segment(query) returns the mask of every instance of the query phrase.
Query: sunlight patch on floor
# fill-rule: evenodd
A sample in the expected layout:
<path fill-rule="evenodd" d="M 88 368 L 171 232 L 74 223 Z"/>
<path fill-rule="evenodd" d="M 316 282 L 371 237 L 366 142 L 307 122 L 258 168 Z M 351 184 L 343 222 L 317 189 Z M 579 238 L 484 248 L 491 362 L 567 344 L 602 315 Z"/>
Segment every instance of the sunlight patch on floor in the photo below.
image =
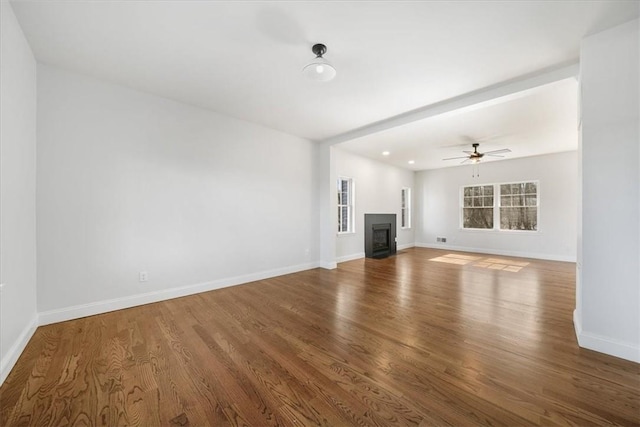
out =
<path fill-rule="evenodd" d="M 526 262 L 497 258 L 490 258 L 482 259 L 482 257 L 456 254 L 448 254 L 443 256 L 433 258 L 429 260 L 439 262 L 460 265 L 466 265 L 472 263 L 472 266 L 475 267 L 512 272 L 518 272 L 530 263 Z"/>
<path fill-rule="evenodd" d="M 481 259 L 481 257 L 465 255 L 457 254 L 450 254 L 430 259 L 430 261 L 442 262 L 447 263 L 461 265 L 465 265 L 470 263 Z"/>
<path fill-rule="evenodd" d="M 489 258 L 477 263 L 473 264 L 474 267 L 478 267 L 483 268 L 499 270 L 513 272 L 519 272 L 523 268 L 530 264 L 527 262 L 517 261 L 505 259 L 493 258 Z"/>

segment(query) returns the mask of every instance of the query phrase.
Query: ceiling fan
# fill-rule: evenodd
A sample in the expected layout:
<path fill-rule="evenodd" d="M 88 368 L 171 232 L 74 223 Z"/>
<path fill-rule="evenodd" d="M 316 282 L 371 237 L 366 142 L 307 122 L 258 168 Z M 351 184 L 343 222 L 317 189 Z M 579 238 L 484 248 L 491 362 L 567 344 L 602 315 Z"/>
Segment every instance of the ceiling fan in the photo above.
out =
<path fill-rule="evenodd" d="M 480 161 L 485 155 L 495 157 L 505 157 L 499 154 L 509 153 L 512 150 L 508 149 L 502 149 L 490 151 L 482 153 L 478 151 L 479 143 L 472 143 L 473 151 L 464 150 L 462 151 L 468 155 L 464 156 L 452 157 L 443 159 L 443 160 L 464 159 L 461 164 L 471 161 L 473 163 L 479 163 Z"/>

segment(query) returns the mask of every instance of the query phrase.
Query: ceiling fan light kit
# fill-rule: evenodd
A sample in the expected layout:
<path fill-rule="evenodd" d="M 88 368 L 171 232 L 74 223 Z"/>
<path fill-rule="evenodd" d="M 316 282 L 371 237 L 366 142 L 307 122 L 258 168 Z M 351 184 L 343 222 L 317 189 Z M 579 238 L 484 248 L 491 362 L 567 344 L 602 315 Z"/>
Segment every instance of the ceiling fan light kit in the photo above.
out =
<path fill-rule="evenodd" d="M 312 81 L 326 82 L 332 80 L 337 74 L 336 70 L 331 63 L 324 58 L 323 57 L 327 50 L 326 45 L 318 43 L 312 47 L 312 52 L 317 56 L 310 63 L 303 68 L 303 74 Z"/>
<path fill-rule="evenodd" d="M 485 155 L 493 157 L 505 157 L 499 154 L 509 153 L 512 150 L 508 149 L 502 149 L 485 152 L 483 153 L 478 151 L 479 143 L 472 143 L 473 151 L 462 151 L 468 155 L 441 159 L 444 160 L 465 159 L 460 163 L 462 164 L 470 161 L 474 164 L 480 163 L 481 160 Z"/>

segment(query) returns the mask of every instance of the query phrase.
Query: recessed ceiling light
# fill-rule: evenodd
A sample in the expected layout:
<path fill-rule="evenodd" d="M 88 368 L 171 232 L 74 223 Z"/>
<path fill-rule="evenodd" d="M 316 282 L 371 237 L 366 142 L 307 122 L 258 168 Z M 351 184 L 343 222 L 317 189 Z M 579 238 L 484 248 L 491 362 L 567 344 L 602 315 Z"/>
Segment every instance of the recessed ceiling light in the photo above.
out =
<path fill-rule="evenodd" d="M 410 160 L 409 159 L 408 164 L 415 164 L 415 161 L 414 160 Z"/>
<path fill-rule="evenodd" d="M 387 156 L 391 153 L 388 151 L 384 151 L 383 150 L 382 155 Z"/>

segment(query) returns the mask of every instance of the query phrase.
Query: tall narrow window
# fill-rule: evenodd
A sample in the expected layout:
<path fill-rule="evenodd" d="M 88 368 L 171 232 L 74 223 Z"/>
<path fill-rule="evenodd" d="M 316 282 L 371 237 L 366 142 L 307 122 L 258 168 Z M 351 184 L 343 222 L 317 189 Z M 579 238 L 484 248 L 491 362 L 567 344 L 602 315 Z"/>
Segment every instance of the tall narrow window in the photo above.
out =
<path fill-rule="evenodd" d="M 476 229 L 493 229 L 494 225 L 494 189 L 493 185 L 485 185 L 483 186 L 471 186 L 463 187 L 462 214 L 462 218 L 463 228 Z"/>
<path fill-rule="evenodd" d="M 354 232 L 353 209 L 353 198 L 354 187 L 353 180 L 350 178 L 339 178 L 338 181 L 337 193 L 338 197 L 338 233 L 350 233 Z"/>
<path fill-rule="evenodd" d="M 523 182 L 519 183 L 500 184 L 500 229 L 505 230 L 516 230 L 537 231 L 538 203 L 538 187 L 536 182 Z"/>
<path fill-rule="evenodd" d="M 401 189 L 401 228 L 411 228 L 411 189 L 407 187 Z"/>

